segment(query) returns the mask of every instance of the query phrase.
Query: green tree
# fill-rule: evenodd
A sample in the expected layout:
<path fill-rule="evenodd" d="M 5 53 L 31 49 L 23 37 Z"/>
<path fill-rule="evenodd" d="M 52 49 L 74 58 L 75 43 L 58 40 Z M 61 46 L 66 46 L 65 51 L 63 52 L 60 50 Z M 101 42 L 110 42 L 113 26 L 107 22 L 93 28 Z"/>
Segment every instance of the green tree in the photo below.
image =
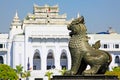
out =
<path fill-rule="evenodd" d="M 118 76 L 119 80 L 120 78 L 120 66 L 116 66 L 118 67 L 115 67 L 111 70 L 113 71 L 106 71 L 105 75 L 111 75 Z"/>
<path fill-rule="evenodd" d="M 54 73 L 49 71 L 47 72 L 46 72 L 45 76 L 49 77 L 48 78 L 48 80 L 51 80 L 51 75 Z"/>
<path fill-rule="evenodd" d="M 5 64 L 0 64 L 0 79 L 5 80 L 18 80 L 18 77 L 15 71 L 13 70 L 15 69 L 13 69 L 9 66 Z"/>
<path fill-rule="evenodd" d="M 20 65 L 22 64 L 18 65 L 17 65 L 15 70 L 17 74 L 19 77 L 20 79 L 23 72 L 23 67 Z"/>
<path fill-rule="evenodd" d="M 63 69 L 59 71 L 63 76 L 66 71 L 67 71 L 66 68 L 63 68 Z"/>
<path fill-rule="evenodd" d="M 20 78 L 26 78 L 26 80 L 28 80 L 28 78 L 30 75 L 30 71 L 24 71 L 23 73 L 23 68 L 21 64 L 19 65 L 17 65 L 15 70 L 17 74 L 19 77 Z"/>
<path fill-rule="evenodd" d="M 22 78 L 26 78 L 26 80 L 28 80 L 28 77 L 31 76 L 30 71 L 26 71 L 22 73 Z"/>

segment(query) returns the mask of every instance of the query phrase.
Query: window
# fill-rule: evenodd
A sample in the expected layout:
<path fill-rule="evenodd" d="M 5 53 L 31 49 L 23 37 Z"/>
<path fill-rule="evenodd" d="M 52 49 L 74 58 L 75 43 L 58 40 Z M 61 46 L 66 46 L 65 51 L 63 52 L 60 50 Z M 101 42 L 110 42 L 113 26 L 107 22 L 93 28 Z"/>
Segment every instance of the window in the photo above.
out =
<path fill-rule="evenodd" d="M 3 64 L 4 63 L 3 58 L 4 57 L 0 56 L 0 64 Z"/>
<path fill-rule="evenodd" d="M 0 44 L 0 48 L 3 48 L 3 44 Z"/>
<path fill-rule="evenodd" d="M 61 65 L 61 68 L 64 69 L 65 68 L 66 70 L 66 65 Z"/>
<path fill-rule="evenodd" d="M 61 59 L 67 59 L 66 53 L 64 52 L 62 52 L 61 57 Z"/>
<path fill-rule="evenodd" d="M 119 48 L 119 44 L 115 44 L 115 48 Z"/>
<path fill-rule="evenodd" d="M 46 16 L 49 17 L 49 15 Z"/>
<path fill-rule="evenodd" d="M 44 80 L 41 78 L 36 78 L 33 80 Z"/>
<path fill-rule="evenodd" d="M 61 55 L 60 59 L 60 63 L 62 70 L 63 68 L 67 69 L 68 65 L 67 55 L 65 54 L 67 54 L 66 50 L 63 49 Z"/>
<path fill-rule="evenodd" d="M 47 65 L 47 70 L 51 69 L 51 66 Z"/>
<path fill-rule="evenodd" d="M 107 44 L 104 44 L 104 48 L 108 48 Z"/>
<path fill-rule="evenodd" d="M 36 70 L 36 66 L 34 64 L 33 69 L 34 70 Z"/>
<path fill-rule="evenodd" d="M 47 59 L 53 59 L 53 53 L 51 52 L 50 51 L 47 57 Z"/>
<path fill-rule="evenodd" d="M 47 22 L 50 23 L 50 21 Z"/>
<path fill-rule="evenodd" d="M 41 60 L 40 53 L 38 49 L 36 49 L 33 57 L 33 70 L 41 70 Z"/>
<path fill-rule="evenodd" d="M 115 59 L 115 63 L 120 63 L 120 61 L 119 56 L 116 56 Z"/>
<path fill-rule="evenodd" d="M 53 68 L 55 68 L 54 61 L 53 49 L 52 51 L 51 48 L 48 52 L 47 59 L 47 70 Z"/>

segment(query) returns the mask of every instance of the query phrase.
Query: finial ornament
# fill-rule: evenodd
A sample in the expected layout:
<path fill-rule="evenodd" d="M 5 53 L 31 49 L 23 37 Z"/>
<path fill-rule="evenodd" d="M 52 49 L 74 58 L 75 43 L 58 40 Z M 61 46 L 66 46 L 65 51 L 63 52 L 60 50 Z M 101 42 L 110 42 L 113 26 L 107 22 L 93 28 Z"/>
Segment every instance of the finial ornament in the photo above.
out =
<path fill-rule="evenodd" d="M 16 9 L 15 17 L 13 18 L 18 18 L 18 13 Z"/>
<path fill-rule="evenodd" d="M 81 17 L 80 16 L 79 12 L 77 15 L 77 18 Z"/>

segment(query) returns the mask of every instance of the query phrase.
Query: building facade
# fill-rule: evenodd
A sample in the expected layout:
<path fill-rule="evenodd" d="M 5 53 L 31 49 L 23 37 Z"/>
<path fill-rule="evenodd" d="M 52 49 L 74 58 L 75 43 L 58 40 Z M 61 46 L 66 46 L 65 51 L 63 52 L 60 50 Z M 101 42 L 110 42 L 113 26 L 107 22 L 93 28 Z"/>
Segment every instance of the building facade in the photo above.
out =
<path fill-rule="evenodd" d="M 71 56 L 68 48 L 68 44 L 70 36 L 69 35 L 69 31 L 67 30 L 67 26 L 71 21 L 72 20 L 67 20 L 67 15 L 65 14 L 60 15 L 59 13 L 59 9 L 58 5 L 52 6 L 46 5 L 42 6 L 34 5 L 33 10 L 33 14 L 31 13 L 27 14 L 26 18 L 25 19 L 21 21 L 18 16 L 18 15 L 17 11 L 16 13 L 11 24 L 9 33 L 7 34 L 0 34 L 0 63 L 9 65 L 13 68 L 17 67 L 15 66 L 20 64 L 24 67 L 23 68 L 25 71 L 30 70 L 31 72 L 31 77 L 28 79 L 33 80 L 42 80 L 42 79 L 46 80 L 48 78 L 45 76 L 46 72 L 50 71 L 53 72 L 53 75 L 61 75 L 60 70 L 63 70 L 61 69 L 66 68 L 68 71 L 71 67 Z M 93 44 L 97 41 L 99 40 L 101 41 L 101 45 L 100 49 L 108 51 L 112 56 L 113 59 L 111 64 L 110 65 L 110 70 L 115 66 L 119 66 L 120 64 L 120 34 L 114 33 L 109 30 L 109 34 L 88 34 L 89 39 L 89 43 L 92 45 Z"/>

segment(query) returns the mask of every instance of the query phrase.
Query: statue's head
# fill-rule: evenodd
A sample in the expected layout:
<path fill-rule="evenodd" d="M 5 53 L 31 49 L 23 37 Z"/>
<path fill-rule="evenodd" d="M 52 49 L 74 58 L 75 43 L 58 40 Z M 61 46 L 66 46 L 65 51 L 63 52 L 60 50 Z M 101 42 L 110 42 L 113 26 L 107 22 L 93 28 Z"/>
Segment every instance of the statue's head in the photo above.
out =
<path fill-rule="evenodd" d="M 73 35 L 77 35 L 82 33 L 86 33 L 86 29 L 87 31 L 84 21 L 84 17 L 82 16 L 78 18 L 73 20 L 67 27 L 69 31 L 70 29 L 72 34 Z"/>

